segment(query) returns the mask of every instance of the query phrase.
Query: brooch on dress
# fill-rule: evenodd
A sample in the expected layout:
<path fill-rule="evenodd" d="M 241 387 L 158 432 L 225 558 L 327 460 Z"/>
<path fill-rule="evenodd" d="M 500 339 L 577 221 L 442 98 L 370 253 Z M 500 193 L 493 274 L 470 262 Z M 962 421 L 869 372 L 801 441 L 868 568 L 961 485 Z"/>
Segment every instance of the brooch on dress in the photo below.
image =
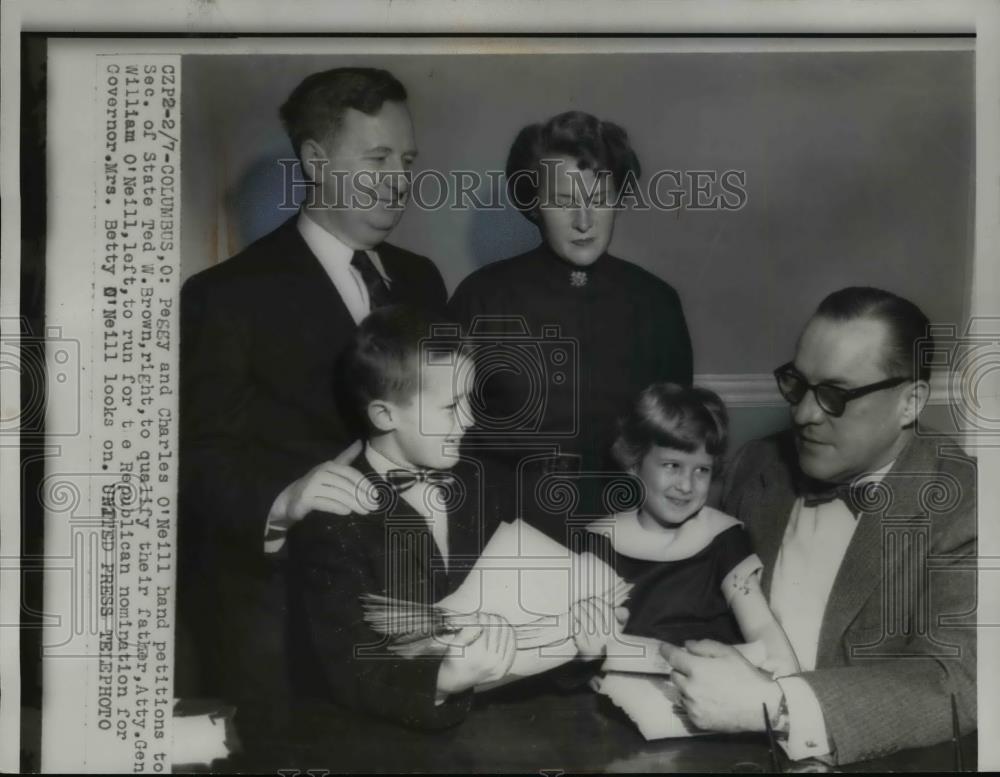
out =
<path fill-rule="evenodd" d="M 588 281 L 588 274 L 584 271 L 577 270 L 570 273 L 570 282 L 573 287 L 582 287 L 586 285 Z"/>

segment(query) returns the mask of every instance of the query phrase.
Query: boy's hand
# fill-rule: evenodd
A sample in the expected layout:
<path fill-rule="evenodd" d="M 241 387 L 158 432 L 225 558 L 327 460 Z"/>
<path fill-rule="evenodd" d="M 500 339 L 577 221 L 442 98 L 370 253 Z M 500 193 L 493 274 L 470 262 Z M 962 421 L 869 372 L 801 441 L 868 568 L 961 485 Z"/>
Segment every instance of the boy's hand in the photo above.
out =
<path fill-rule="evenodd" d="M 363 448 L 361 441 L 356 441 L 334 459 L 316 466 L 305 475 L 292 483 L 278 496 L 272 510 L 271 525 L 288 525 L 300 520 L 313 510 L 340 515 L 358 514 L 365 515 L 378 508 L 369 495 L 364 483 L 364 474 L 346 464 L 358 456 Z"/>
<path fill-rule="evenodd" d="M 591 659 L 597 658 L 604 654 L 610 641 L 617 639 L 628 617 L 628 610 L 623 607 L 615 607 L 605 599 L 594 597 L 576 602 L 570 609 L 571 625 L 571 633 L 577 648 L 582 658 Z"/>
<path fill-rule="evenodd" d="M 479 685 L 498 681 L 506 675 L 513 663 L 516 653 L 516 637 L 513 629 L 504 617 L 481 612 L 478 617 L 479 625 L 469 626 L 447 640 L 450 646 L 439 670 L 437 687 L 440 694 L 457 693 Z"/>

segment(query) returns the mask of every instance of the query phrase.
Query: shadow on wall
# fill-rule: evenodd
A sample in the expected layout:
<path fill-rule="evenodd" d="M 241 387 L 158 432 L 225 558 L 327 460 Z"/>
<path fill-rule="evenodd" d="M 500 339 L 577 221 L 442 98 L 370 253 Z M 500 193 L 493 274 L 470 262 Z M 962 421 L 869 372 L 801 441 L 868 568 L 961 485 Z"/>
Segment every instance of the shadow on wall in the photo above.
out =
<path fill-rule="evenodd" d="M 272 149 L 260 154 L 238 179 L 236 185 L 226 192 L 225 208 L 230 220 L 227 242 L 232 255 L 277 227 L 293 215 L 306 193 L 298 163 L 287 169 L 278 161 L 288 154 Z M 292 199 L 293 203 L 290 207 L 282 207 L 286 196 Z M 286 182 L 285 175 L 294 176 L 290 182 Z"/>

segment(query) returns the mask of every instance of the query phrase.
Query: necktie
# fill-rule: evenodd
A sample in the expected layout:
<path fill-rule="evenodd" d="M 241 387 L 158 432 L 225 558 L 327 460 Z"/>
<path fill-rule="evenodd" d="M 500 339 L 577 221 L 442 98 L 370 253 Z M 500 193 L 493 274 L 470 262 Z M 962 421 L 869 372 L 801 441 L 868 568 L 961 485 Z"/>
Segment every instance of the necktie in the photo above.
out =
<path fill-rule="evenodd" d="M 390 304 L 389 292 L 383 279 L 371 259 L 365 251 L 355 251 L 351 260 L 351 264 L 360 274 L 369 294 L 370 310 L 374 310 Z"/>

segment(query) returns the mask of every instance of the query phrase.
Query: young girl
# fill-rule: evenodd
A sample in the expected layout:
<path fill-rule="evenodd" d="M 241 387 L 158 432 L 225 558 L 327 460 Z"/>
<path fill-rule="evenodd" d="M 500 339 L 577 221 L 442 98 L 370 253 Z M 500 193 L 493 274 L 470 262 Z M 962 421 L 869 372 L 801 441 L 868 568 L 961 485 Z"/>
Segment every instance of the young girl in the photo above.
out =
<path fill-rule="evenodd" d="M 646 387 L 623 422 L 612 452 L 620 466 L 639 477 L 646 491 L 638 510 L 618 513 L 592 523 L 588 530 L 602 536 L 610 547 L 603 548 L 620 577 L 634 585 L 626 605 L 629 611 L 623 634 L 654 638 L 682 646 L 686 640 L 710 639 L 729 644 L 761 642 L 768 653 L 762 667 L 779 675 L 795 673 L 799 668 L 789 642 L 767 603 L 759 582 L 761 564 L 740 521 L 706 505 L 710 486 L 727 443 L 728 421 L 724 405 L 717 395 L 703 388 L 686 388 L 666 382 Z"/>

